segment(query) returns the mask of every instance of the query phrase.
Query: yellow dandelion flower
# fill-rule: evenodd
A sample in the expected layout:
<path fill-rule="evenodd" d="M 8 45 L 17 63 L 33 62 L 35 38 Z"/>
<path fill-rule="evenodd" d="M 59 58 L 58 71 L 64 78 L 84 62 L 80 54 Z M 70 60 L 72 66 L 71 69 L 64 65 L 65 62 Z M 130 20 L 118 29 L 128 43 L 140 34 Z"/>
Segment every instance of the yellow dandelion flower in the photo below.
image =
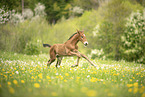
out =
<path fill-rule="evenodd" d="M 102 83 L 105 84 L 105 82 Z"/>
<path fill-rule="evenodd" d="M 11 85 L 11 82 L 7 82 L 8 85 Z"/>
<path fill-rule="evenodd" d="M 64 81 L 65 82 L 67 82 L 66 78 Z"/>
<path fill-rule="evenodd" d="M 34 79 L 34 76 L 32 76 L 31 79 Z"/>
<path fill-rule="evenodd" d="M 134 83 L 134 87 L 138 87 L 138 83 L 136 83 L 138 82 Z"/>
<path fill-rule="evenodd" d="M 52 92 L 51 95 L 53 96 L 57 96 L 59 95 L 55 92 Z"/>
<path fill-rule="evenodd" d="M 7 75 L 5 75 L 4 76 L 7 80 Z"/>
<path fill-rule="evenodd" d="M 132 88 L 131 88 L 127 90 L 129 91 L 127 92 L 132 92 Z"/>
<path fill-rule="evenodd" d="M 46 76 L 47 79 L 52 79 L 48 76 Z"/>
<path fill-rule="evenodd" d="M 95 82 L 99 79 L 92 77 L 92 79 L 90 79 L 91 82 Z"/>
<path fill-rule="evenodd" d="M 42 78 L 42 73 L 41 73 L 38 75 L 41 80 Z"/>
<path fill-rule="evenodd" d="M 21 83 L 25 83 L 25 81 L 23 80 L 21 80 Z"/>
<path fill-rule="evenodd" d="M 127 87 L 132 87 L 134 85 L 132 84 L 127 84 Z"/>
<path fill-rule="evenodd" d="M 118 76 L 119 74 L 118 72 L 117 74 L 113 74 L 113 76 Z"/>
<path fill-rule="evenodd" d="M 40 87 L 39 83 L 34 83 L 34 87 L 37 88 L 39 88 Z"/>
<path fill-rule="evenodd" d="M 0 89 L 2 87 L 0 83 Z"/>
<path fill-rule="evenodd" d="M 80 79 L 80 77 L 77 77 L 77 79 Z"/>
<path fill-rule="evenodd" d="M 17 85 L 18 84 L 17 80 L 13 80 L 13 83 Z"/>
<path fill-rule="evenodd" d="M 60 76 L 61 80 L 63 80 L 63 78 L 64 77 Z"/>
<path fill-rule="evenodd" d="M 87 96 L 96 96 L 97 94 L 95 90 L 88 90 L 86 93 Z"/>
<path fill-rule="evenodd" d="M 5 71 L 3 68 L 2 71 Z"/>
<path fill-rule="evenodd" d="M 69 74 L 67 73 L 65 73 L 65 76 L 69 76 Z"/>
<path fill-rule="evenodd" d="M 15 90 L 11 87 L 10 86 L 9 91 L 12 95 L 13 94 L 15 93 Z"/>
<path fill-rule="evenodd" d="M 90 79 L 90 82 L 97 82 L 93 79 Z"/>
<path fill-rule="evenodd" d="M 132 79 L 129 80 L 132 81 Z"/>

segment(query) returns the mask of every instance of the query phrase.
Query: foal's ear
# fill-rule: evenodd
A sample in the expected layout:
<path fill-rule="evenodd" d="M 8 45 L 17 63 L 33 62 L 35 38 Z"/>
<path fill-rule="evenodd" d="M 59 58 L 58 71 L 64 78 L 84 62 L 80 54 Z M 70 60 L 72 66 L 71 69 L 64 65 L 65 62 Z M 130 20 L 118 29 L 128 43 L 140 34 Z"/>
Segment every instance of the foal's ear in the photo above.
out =
<path fill-rule="evenodd" d="M 76 30 L 79 35 L 80 33 L 78 29 L 77 28 Z"/>
<path fill-rule="evenodd" d="M 84 29 L 81 31 L 84 32 Z"/>

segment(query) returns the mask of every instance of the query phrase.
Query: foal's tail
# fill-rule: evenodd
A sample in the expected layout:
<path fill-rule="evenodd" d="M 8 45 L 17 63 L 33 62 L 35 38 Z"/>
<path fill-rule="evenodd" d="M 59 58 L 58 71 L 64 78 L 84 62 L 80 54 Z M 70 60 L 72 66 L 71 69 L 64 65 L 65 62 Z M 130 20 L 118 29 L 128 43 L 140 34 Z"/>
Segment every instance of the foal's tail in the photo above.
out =
<path fill-rule="evenodd" d="M 51 47 L 51 45 L 49 44 L 43 44 L 43 47 Z"/>

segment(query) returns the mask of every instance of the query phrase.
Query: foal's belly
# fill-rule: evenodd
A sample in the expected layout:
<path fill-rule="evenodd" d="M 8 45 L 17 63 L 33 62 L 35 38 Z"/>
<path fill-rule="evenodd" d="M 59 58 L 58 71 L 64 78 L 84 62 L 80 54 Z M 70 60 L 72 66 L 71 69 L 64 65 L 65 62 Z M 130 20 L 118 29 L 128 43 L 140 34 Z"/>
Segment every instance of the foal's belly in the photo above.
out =
<path fill-rule="evenodd" d="M 56 54 L 60 56 L 64 56 L 67 55 L 68 52 L 64 45 L 65 44 L 55 44 L 55 48 Z"/>

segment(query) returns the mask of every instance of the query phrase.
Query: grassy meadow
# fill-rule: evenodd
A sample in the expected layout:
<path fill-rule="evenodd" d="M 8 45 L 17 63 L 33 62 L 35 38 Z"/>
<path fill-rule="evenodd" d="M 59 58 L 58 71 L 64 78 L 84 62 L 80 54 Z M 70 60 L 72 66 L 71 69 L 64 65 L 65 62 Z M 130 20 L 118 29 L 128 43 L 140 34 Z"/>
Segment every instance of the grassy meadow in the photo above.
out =
<path fill-rule="evenodd" d="M 6 52 L 0 51 L 0 97 L 145 97 L 145 65 L 141 64 L 125 62 L 126 61 L 118 61 L 120 62 L 109 60 L 100 60 L 98 59 L 92 60 L 98 67 L 96 68 L 92 66 L 86 61 L 83 59 L 80 60 L 80 64 L 79 66 L 75 68 L 71 68 L 71 65 L 74 65 L 76 62 L 76 58 L 71 57 L 65 58 L 62 61 L 60 68 L 56 69 L 55 66 L 55 62 L 52 64 L 50 68 L 47 68 L 46 64 L 49 57 L 49 54 L 32 55 L 28 55 Z"/>
<path fill-rule="evenodd" d="M 145 0 L 0 0 L 0 97 L 145 97 Z M 72 68 L 71 66 L 76 64 L 78 58 L 74 57 L 69 57 L 63 58 L 60 68 L 55 68 L 56 61 L 48 69 L 47 62 L 49 58 L 49 49 L 45 48 L 41 45 L 47 43 L 51 45 L 56 44 L 61 44 L 67 41 L 71 35 L 75 34 L 76 29 L 83 30 L 89 44 L 85 49 L 83 43 L 79 42 L 78 45 L 80 52 L 90 57 L 91 61 L 98 66 L 94 67 L 88 63 L 85 59 L 81 59 L 78 67 Z"/>

